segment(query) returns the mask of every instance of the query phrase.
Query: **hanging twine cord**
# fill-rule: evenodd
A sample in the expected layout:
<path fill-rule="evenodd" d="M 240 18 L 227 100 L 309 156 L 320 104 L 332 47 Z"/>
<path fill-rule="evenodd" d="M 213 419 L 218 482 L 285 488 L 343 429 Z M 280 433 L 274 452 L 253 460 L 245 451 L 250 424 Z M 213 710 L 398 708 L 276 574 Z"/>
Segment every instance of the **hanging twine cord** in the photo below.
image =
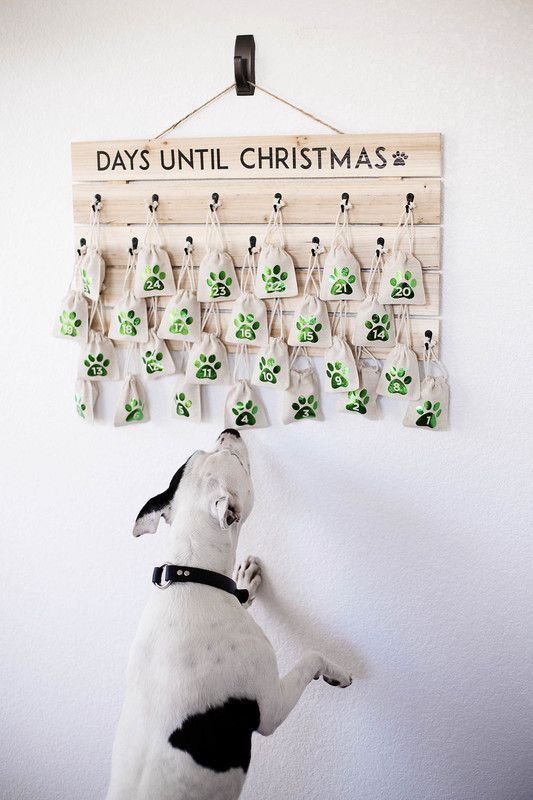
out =
<path fill-rule="evenodd" d="M 249 85 L 253 86 L 260 91 L 278 101 L 288 106 L 322 125 L 339 134 L 343 134 L 344 132 L 311 113 L 301 108 L 289 101 L 248 80 Z M 172 131 L 185 121 L 197 113 L 216 100 L 235 88 L 236 84 L 232 83 L 221 91 L 194 109 L 154 137 L 151 141 L 157 140 L 166 134 Z"/>

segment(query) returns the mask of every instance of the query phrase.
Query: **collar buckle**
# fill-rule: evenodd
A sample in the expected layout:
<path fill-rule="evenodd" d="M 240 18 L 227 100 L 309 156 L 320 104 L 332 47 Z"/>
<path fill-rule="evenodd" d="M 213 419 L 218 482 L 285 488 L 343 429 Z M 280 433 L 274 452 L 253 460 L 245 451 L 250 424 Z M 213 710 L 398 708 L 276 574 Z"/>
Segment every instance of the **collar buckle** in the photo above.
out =
<path fill-rule="evenodd" d="M 169 562 L 166 562 L 162 565 L 154 568 L 152 576 L 152 582 L 155 586 L 161 590 L 165 590 L 171 585 L 172 581 L 168 579 L 167 571 L 167 567 L 170 566 Z M 163 571 L 165 574 L 165 582 L 161 583 L 163 576 Z"/>

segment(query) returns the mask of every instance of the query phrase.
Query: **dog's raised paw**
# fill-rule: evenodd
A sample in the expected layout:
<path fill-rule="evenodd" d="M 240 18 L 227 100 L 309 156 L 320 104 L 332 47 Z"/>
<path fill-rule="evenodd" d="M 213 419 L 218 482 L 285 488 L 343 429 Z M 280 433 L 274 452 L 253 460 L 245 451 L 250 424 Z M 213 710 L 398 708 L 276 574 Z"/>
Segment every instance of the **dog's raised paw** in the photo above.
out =
<path fill-rule="evenodd" d="M 259 589 L 262 579 L 261 568 L 257 559 L 253 556 L 249 556 L 239 564 L 235 573 L 235 580 L 239 589 L 246 589 L 249 593 L 249 600 L 246 606 L 250 605 L 255 598 Z"/>
<path fill-rule="evenodd" d="M 346 688 L 352 684 L 352 676 L 340 668 L 333 664 L 329 664 L 327 669 L 322 673 L 323 680 L 331 686 L 342 688 Z"/>

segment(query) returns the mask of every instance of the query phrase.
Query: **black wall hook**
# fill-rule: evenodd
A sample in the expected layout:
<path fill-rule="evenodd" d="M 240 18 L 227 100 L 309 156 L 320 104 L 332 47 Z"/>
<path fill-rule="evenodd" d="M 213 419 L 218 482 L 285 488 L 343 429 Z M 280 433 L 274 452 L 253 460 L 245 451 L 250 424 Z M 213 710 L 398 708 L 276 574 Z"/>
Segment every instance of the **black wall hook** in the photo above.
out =
<path fill-rule="evenodd" d="M 236 89 L 237 96 L 250 96 L 255 94 L 255 86 L 250 85 L 249 81 L 255 84 L 255 41 L 253 35 L 236 35 L 234 54 L 234 69 Z"/>
<path fill-rule="evenodd" d="M 376 256 L 379 257 L 380 255 L 384 250 L 385 242 L 384 237 L 378 237 L 377 240 Z"/>
<path fill-rule="evenodd" d="M 347 206 L 349 202 L 349 193 L 345 192 L 341 194 L 341 211 L 345 212 Z"/>
<path fill-rule="evenodd" d="M 212 213 L 214 211 L 219 202 L 219 195 L 217 192 L 213 192 L 211 197 L 212 201 L 209 206 Z"/>
<path fill-rule="evenodd" d="M 413 206 L 414 202 L 414 194 L 409 192 L 406 196 L 406 204 L 405 209 L 407 214 L 412 206 Z"/>
<path fill-rule="evenodd" d="M 129 252 L 132 256 L 136 251 L 138 247 L 138 239 L 137 237 L 133 237 L 131 243 L 131 248 L 129 248 Z"/>
<path fill-rule="evenodd" d="M 96 212 L 98 206 L 101 204 L 102 200 L 101 194 L 98 193 L 94 195 L 94 201 L 95 201 L 91 206 L 93 212 Z"/>
<path fill-rule="evenodd" d="M 282 195 L 282 194 L 278 192 L 274 194 L 275 202 L 273 206 L 274 211 L 276 211 L 281 207 Z"/>
<path fill-rule="evenodd" d="M 249 238 L 249 245 L 250 245 L 248 249 L 249 254 L 251 255 L 253 250 L 256 246 L 256 242 L 257 242 L 256 236 L 252 235 Z"/>
<path fill-rule="evenodd" d="M 151 204 L 149 204 L 149 210 L 152 214 L 153 213 L 159 202 L 159 195 L 157 194 L 153 194 L 151 200 Z"/>
<path fill-rule="evenodd" d="M 77 250 L 78 255 L 82 256 L 81 255 L 81 251 L 86 245 L 86 240 L 83 236 L 81 239 L 80 237 L 80 248 L 78 249 Z"/>
<path fill-rule="evenodd" d="M 432 344 L 433 332 L 429 329 L 425 331 L 425 333 L 426 341 L 424 345 L 426 352 L 429 351 L 430 348 Z"/>
<path fill-rule="evenodd" d="M 320 245 L 320 239 L 318 236 L 314 236 L 312 240 L 312 245 L 314 245 L 311 249 L 312 255 L 315 256 L 316 255 Z"/>
<path fill-rule="evenodd" d="M 189 235 L 186 237 L 184 250 L 187 255 L 189 254 L 192 248 L 193 244 L 193 236 Z"/>

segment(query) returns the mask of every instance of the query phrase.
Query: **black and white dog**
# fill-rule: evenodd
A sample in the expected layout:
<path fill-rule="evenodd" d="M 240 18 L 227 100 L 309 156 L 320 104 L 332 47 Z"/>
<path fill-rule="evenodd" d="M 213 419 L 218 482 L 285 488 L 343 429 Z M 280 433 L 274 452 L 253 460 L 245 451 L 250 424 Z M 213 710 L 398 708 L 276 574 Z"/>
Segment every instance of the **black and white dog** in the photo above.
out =
<path fill-rule="evenodd" d="M 237 585 L 250 593 L 243 606 L 235 593 L 198 582 L 172 583 L 165 592 L 155 589 L 142 617 L 130 655 L 125 699 L 114 744 L 111 781 L 106 800 L 238 800 L 250 761 L 252 732 L 270 736 L 291 712 L 309 681 L 321 675 L 331 685 L 345 687 L 351 684 L 351 676 L 318 652 L 307 652 L 287 675 L 280 679 L 272 645 L 245 609 L 253 601 L 261 581 L 260 567 L 254 558 L 248 558 L 237 570 Z M 213 571 L 229 578 L 233 573 L 239 531 L 253 507 L 253 491 L 247 449 L 238 432 L 228 429 L 221 434 L 212 452 L 196 451 L 175 474 L 167 490 L 148 501 L 139 514 L 134 527 L 134 536 L 155 532 L 161 516 L 171 525 L 168 564 Z"/>

